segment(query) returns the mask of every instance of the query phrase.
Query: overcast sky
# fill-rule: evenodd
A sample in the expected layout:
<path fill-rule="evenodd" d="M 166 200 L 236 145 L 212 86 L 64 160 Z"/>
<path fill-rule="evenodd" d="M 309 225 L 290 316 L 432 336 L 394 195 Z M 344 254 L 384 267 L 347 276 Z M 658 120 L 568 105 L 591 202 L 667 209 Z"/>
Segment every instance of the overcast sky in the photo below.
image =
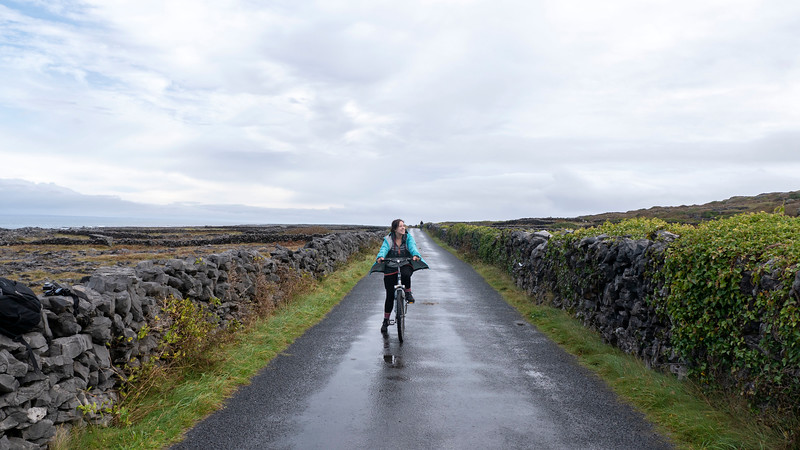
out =
<path fill-rule="evenodd" d="M 796 0 L 604 0 L 427 0 L 423 1 L 91 0 L 1 0 L 0 17 L 0 208 L 22 213 L 133 217 L 170 216 L 190 222 L 387 224 L 398 216 L 411 223 L 573 216 L 648 207 L 703 203 L 735 196 L 800 189 L 800 3 Z"/>

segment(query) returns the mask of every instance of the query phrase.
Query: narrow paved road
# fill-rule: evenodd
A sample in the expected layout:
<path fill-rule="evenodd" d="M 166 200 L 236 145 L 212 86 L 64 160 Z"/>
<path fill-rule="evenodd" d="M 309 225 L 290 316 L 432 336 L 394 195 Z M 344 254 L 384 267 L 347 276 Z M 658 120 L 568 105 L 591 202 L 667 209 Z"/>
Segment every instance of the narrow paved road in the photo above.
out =
<path fill-rule="evenodd" d="M 367 275 L 320 324 L 312 328 L 228 401 L 226 407 L 197 425 L 175 449 L 198 449 L 427 448 L 646 449 L 671 448 L 640 415 L 624 404 L 598 379 L 529 324 L 469 267 L 441 248 L 420 230 L 412 230 L 430 269 L 413 274 L 412 286 L 417 302 L 409 307 L 405 342 L 400 346 L 393 327 L 387 339 L 380 334 L 383 298 L 382 274 Z"/>

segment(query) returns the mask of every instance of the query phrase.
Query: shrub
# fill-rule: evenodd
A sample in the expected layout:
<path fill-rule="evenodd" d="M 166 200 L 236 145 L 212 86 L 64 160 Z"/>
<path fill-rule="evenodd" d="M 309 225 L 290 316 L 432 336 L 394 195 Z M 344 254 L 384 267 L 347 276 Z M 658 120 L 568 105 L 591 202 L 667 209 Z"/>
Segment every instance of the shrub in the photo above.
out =
<path fill-rule="evenodd" d="M 191 364 L 196 364 L 204 359 L 204 352 L 211 343 L 210 335 L 216 332 L 219 318 L 208 310 L 205 305 L 197 304 L 186 298 L 169 297 L 165 301 L 163 312 L 170 318 L 170 323 L 163 336 L 161 358 L 171 363 L 180 365 Z"/>
<path fill-rule="evenodd" d="M 737 389 L 754 404 L 771 404 L 800 396 L 798 377 L 800 373 L 800 311 L 797 300 L 790 293 L 800 259 L 800 219 L 777 214 L 758 213 L 742 215 L 705 223 L 687 232 L 668 249 L 663 274 L 670 293 L 660 301 L 660 307 L 672 320 L 674 345 L 690 363 L 692 372 L 702 382 L 712 385 L 723 384 Z"/>
<path fill-rule="evenodd" d="M 671 232 L 680 235 L 693 228 L 691 225 L 675 224 L 671 224 L 663 220 L 656 218 L 648 218 L 643 217 L 639 218 L 628 219 L 618 222 L 606 222 L 601 226 L 580 229 L 568 235 L 557 236 L 557 238 L 567 238 L 571 239 L 582 238 L 588 236 L 597 236 L 602 234 L 619 237 L 627 236 L 633 239 L 654 239 L 657 232 L 662 230 Z"/>
<path fill-rule="evenodd" d="M 605 235 L 613 238 L 656 239 L 659 231 L 668 231 L 680 236 L 668 246 L 661 262 L 653 263 L 654 270 L 644 275 L 653 279 L 652 285 L 667 288 L 656 293 L 648 300 L 670 321 L 672 346 L 688 364 L 690 375 L 708 387 L 729 389 L 737 392 L 755 406 L 797 410 L 798 406 L 789 399 L 800 398 L 800 295 L 792 290 L 800 262 L 800 218 L 780 214 L 752 213 L 706 222 L 697 226 L 668 223 L 658 218 L 636 218 L 589 228 L 562 231 L 551 238 L 545 250 L 544 259 L 549 278 L 561 297 L 572 298 L 599 275 L 592 264 L 570 264 L 570 258 L 578 249 L 578 242 L 585 237 Z M 441 230 L 448 243 L 486 263 L 498 265 L 509 271 L 513 250 L 505 248 L 511 233 L 484 226 L 454 224 Z"/>

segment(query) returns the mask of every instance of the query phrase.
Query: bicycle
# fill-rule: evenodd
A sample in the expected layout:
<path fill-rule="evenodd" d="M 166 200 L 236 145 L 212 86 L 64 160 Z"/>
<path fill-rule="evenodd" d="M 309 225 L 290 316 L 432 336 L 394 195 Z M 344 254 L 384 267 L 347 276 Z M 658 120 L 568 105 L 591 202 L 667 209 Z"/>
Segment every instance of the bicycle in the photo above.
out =
<path fill-rule="evenodd" d="M 397 268 L 397 281 L 394 287 L 395 315 L 394 322 L 390 321 L 390 325 L 397 324 L 398 339 L 402 344 L 405 328 L 405 318 L 407 311 L 407 307 L 408 303 L 406 298 L 405 289 L 401 281 L 400 267 L 411 262 L 413 258 L 405 257 L 384 258 L 387 268 Z"/>
<path fill-rule="evenodd" d="M 427 264 L 418 257 L 415 261 L 414 257 L 384 257 L 381 262 L 376 262 L 370 270 L 370 273 L 376 272 L 385 274 L 388 269 L 397 269 L 397 280 L 394 286 L 395 320 L 388 320 L 388 325 L 397 325 L 399 340 L 402 344 L 405 331 L 405 318 L 407 311 L 408 302 L 406 296 L 405 288 L 402 283 L 400 268 L 410 263 L 414 271 L 429 268 Z"/>

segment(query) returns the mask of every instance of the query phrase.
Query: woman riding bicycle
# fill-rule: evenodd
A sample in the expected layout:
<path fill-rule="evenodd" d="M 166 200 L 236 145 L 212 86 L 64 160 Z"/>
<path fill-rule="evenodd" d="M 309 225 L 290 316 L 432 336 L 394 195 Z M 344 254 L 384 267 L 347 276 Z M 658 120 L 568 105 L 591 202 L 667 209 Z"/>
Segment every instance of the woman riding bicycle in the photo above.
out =
<path fill-rule="evenodd" d="M 402 257 L 409 257 L 414 261 L 423 261 L 413 236 L 407 233 L 406 226 L 403 220 L 395 219 L 391 224 L 391 232 L 385 238 L 375 260 L 381 264 L 385 258 Z M 408 303 L 415 303 L 411 291 L 411 276 L 414 270 L 410 262 L 397 269 L 388 267 L 384 273 L 384 282 L 386 293 L 383 322 L 381 328 L 381 333 L 387 333 L 389 321 L 394 303 L 394 287 L 398 270 L 400 270 L 401 279 Z"/>

